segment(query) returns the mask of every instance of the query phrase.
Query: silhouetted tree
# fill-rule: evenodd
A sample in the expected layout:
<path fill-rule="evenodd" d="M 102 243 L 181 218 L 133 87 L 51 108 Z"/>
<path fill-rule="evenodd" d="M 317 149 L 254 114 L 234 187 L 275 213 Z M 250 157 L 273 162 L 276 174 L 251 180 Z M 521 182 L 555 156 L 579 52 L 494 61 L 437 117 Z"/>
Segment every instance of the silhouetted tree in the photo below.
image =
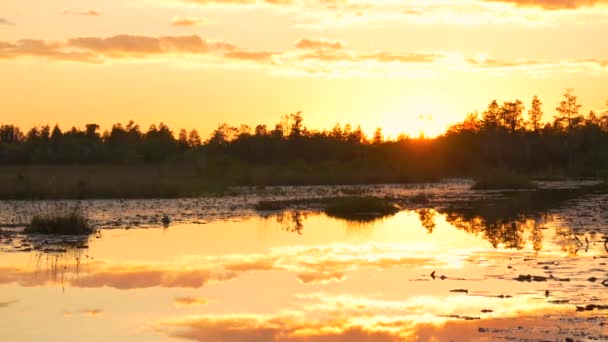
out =
<path fill-rule="evenodd" d="M 560 128 L 569 131 L 583 123 L 583 117 L 579 114 L 579 110 L 581 106 L 577 101 L 577 96 L 573 95 L 574 89 L 569 88 L 564 95 L 564 99 L 556 109 L 558 113 L 555 117 L 555 126 Z"/>
<path fill-rule="evenodd" d="M 501 108 L 496 100 L 493 100 L 488 106 L 488 108 L 482 113 L 482 117 L 481 121 L 484 128 L 489 129 L 495 129 L 500 127 Z"/>
<path fill-rule="evenodd" d="M 373 136 L 372 143 L 375 144 L 381 144 L 384 140 L 382 129 L 379 126 L 375 131 Z"/>
<path fill-rule="evenodd" d="M 202 145 L 202 141 L 200 136 L 197 130 L 193 129 L 193 131 L 192 129 L 188 135 L 187 144 L 187 145 L 192 148 L 197 148 L 201 146 Z"/>
<path fill-rule="evenodd" d="M 528 125 L 530 129 L 534 132 L 539 131 L 543 115 L 542 107 L 542 103 L 540 99 L 535 95 L 532 100 L 530 109 L 528 112 Z"/>

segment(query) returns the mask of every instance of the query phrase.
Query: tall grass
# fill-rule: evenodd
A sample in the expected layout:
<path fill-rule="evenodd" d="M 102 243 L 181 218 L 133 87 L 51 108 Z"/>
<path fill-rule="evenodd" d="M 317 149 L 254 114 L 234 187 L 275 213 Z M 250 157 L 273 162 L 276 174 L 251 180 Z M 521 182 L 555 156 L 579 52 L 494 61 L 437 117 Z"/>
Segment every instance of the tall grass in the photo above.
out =
<path fill-rule="evenodd" d="M 44 165 L 6 166 L 0 167 L 0 199 L 74 199 L 97 198 L 168 198 L 219 195 L 224 194 L 228 188 L 225 182 L 207 177 L 198 167 L 183 165 L 159 164 L 117 165 L 105 164 L 103 165 Z"/>
<path fill-rule="evenodd" d="M 78 206 L 74 207 L 70 207 L 61 203 L 57 203 L 45 211 L 33 214 L 28 225 L 26 227 L 24 232 L 28 233 L 62 235 L 89 235 L 95 232 L 88 219 Z"/>

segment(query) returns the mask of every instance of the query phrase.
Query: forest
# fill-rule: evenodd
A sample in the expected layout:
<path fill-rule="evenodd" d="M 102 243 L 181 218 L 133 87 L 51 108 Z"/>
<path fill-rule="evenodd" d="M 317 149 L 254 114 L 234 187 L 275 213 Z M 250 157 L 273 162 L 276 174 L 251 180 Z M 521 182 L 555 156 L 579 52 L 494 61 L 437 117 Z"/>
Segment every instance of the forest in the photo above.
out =
<path fill-rule="evenodd" d="M 528 108 L 519 100 L 501 103 L 493 100 L 484 111 L 467 114 L 463 121 L 449 127 L 444 134 L 434 138 L 400 136 L 394 139 L 385 139 L 379 127 L 371 138 L 362 133 L 361 127 L 337 124 L 330 130 L 307 129 L 301 112 L 283 116 L 273 128 L 263 125 L 234 127 L 224 123 L 218 126 L 206 140 L 195 130 L 174 132 L 166 124 L 153 125 L 144 131 L 133 121 L 123 124 L 118 123 L 102 133 L 98 124 L 87 124 L 82 130 L 75 127 L 63 131 L 58 125 L 34 127 L 26 131 L 10 124 L 0 125 L 0 165 L 94 165 L 101 164 L 122 165 L 177 164 L 195 166 L 200 174 L 212 178 L 222 178 L 228 183 L 238 185 L 305 184 L 408 182 L 434 180 L 444 177 L 471 177 L 498 171 L 524 174 L 539 178 L 603 176 L 608 168 L 608 112 L 581 114 L 577 96 L 568 88 L 560 102 L 548 114 L 544 113 L 543 104 L 537 96 L 533 97 Z"/>

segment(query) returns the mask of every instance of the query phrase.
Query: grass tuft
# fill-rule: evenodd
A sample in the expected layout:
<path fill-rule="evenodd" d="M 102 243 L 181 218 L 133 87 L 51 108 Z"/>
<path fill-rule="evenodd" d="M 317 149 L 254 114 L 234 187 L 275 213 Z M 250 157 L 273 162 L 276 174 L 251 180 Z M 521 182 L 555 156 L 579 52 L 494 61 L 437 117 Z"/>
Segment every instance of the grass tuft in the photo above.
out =
<path fill-rule="evenodd" d="M 89 235 L 95 232 L 88 220 L 83 213 L 75 209 L 66 213 L 60 212 L 53 212 L 45 214 L 37 214 L 32 217 L 30 223 L 25 230 L 26 233 L 49 234 L 56 235 Z"/>

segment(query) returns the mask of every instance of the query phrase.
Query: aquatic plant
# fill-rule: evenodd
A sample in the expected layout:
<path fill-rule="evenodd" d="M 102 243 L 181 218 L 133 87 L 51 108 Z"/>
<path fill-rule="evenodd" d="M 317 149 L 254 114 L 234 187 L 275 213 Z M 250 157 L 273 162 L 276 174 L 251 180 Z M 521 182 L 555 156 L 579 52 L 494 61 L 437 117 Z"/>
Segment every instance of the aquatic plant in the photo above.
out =
<path fill-rule="evenodd" d="M 25 233 L 53 234 L 54 235 L 90 235 L 95 231 L 91 226 L 87 218 L 82 211 L 77 208 L 68 208 L 57 206 L 55 210 L 42 213 L 37 213 L 32 216 L 29 224 L 25 229 Z"/>

